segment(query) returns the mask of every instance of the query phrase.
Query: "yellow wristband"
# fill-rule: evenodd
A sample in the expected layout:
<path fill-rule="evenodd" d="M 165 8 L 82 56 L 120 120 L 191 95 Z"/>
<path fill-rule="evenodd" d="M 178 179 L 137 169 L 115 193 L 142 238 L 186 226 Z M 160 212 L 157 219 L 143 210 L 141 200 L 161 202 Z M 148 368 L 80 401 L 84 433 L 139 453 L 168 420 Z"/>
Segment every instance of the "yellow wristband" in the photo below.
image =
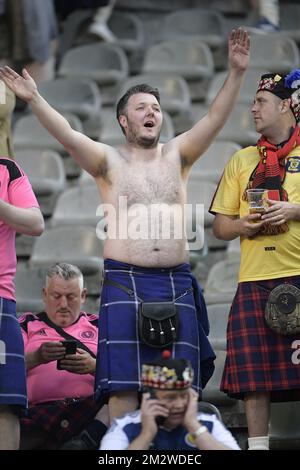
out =
<path fill-rule="evenodd" d="M 196 438 L 203 434 L 204 433 L 208 431 L 207 427 L 203 425 L 201 425 L 196 431 L 192 433 L 193 437 Z"/>

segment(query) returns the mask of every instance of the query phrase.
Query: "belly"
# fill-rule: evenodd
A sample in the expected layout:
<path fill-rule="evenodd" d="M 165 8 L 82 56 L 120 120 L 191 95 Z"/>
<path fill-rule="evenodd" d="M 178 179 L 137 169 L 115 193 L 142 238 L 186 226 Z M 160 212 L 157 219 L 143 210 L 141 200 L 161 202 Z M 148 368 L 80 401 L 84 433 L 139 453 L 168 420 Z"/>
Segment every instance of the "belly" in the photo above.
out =
<path fill-rule="evenodd" d="M 152 205 L 147 206 L 143 205 L 136 207 L 131 206 L 129 210 L 120 213 L 115 225 L 108 221 L 108 238 L 106 241 L 104 249 L 104 257 L 115 259 L 132 264 L 148 267 L 167 267 L 174 266 L 186 261 L 188 257 L 187 253 L 182 208 L 179 204 L 170 206 L 165 204 L 156 205 Z"/>
<path fill-rule="evenodd" d="M 185 240 L 160 240 L 154 242 L 150 240 L 113 240 L 107 239 L 104 248 L 104 258 L 108 258 L 113 259 L 134 265 L 148 267 L 171 267 L 188 261 L 188 253 Z"/>

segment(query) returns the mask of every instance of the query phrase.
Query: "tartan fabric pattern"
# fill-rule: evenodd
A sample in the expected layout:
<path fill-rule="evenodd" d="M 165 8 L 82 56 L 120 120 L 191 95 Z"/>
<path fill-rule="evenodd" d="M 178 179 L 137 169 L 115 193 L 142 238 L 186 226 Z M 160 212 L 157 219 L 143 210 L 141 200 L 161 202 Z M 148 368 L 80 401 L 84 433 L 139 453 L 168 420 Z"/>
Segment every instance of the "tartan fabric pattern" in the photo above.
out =
<path fill-rule="evenodd" d="M 235 398 L 243 398 L 246 392 L 270 392 L 271 401 L 300 400 L 300 364 L 293 363 L 292 357 L 296 347 L 295 340 L 299 340 L 299 336 L 286 336 L 275 333 L 267 325 L 264 318 L 265 307 L 270 291 L 277 286 L 285 282 L 300 287 L 300 276 L 262 281 L 243 282 L 239 284 L 230 312 L 227 329 L 227 355 L 220 389 Z"/>
<path fill-rule="evenodd" d="M 27 404 L 26 378 L 24 352 L 24 348 L 22 336 L 19 324 L 16 315 L 16 304 L 14 300 L 5 299 L 0 297 L 0 405 L 15 405 L 26 408 Z"/>
<path fill-rule="evenodd" d="M 139 303 L 137 296 L 146 302 L 154 301 L 172 301 L 193 286 L 194 291 L 186 294 L 175 302 L 179 307 L 179 334 L 176 342 L 169 347 L 173 358 L 183 358 L 190 361 L 194 370 L 194 378 L 193 387 L 200 393 L 212 374 L 214 369 L 213 363 L 215 356 L 207 338 L 209 327 L 206 308 L 202 293 L 195 278 L 191 274 L 189 264 L 184 264 L 171 268 L 144 268 L 106 259 L 104 266 L 104 277 L 121 284 L 134 292 L 133 297 L 117 287 L 104 283 L 101 294 L 101 303 L 99 317 L 99 340 L 95 386 L 96 394 L 105 395 L 113 391 L 141 390 L 141 372 L 142 364 L 161 358 L 161 350 L 150 347 L 144 344 L 139 340 L 138 329 L 138 311 Z"/>
<path fill-rule="evenodd" d="M 267 139 L 262 136 L 256 144 L 260 154 L 260 161 L 258 165 L 250 179 L 251 188 L 264 188 L 268 190 L 270 199 L 279 200 L 287 200 L 288 198 L 286 192 L 282 189 L 282 184 L 285 178 L 285 158 L 296 146 L 300 144 L 300 128 L 296 126 L 289 140 L 280 148 L 275 145 L 270 143 Z"/>
<path fill-rule="evenodd" d="M 47 440 L 51 441 L 57 445 L 60 445 L 82 431 L 95 416 L 98 411 L 102 406 L 102 403 L 95 401 L 94 397 L 90 396 L 83 399 L 69 399 L 38 404 L 29 408 L 25 416 L 21 418 L 21 428 L 24 433 L 32 431 L 43 431 L 47 433 Z"/>

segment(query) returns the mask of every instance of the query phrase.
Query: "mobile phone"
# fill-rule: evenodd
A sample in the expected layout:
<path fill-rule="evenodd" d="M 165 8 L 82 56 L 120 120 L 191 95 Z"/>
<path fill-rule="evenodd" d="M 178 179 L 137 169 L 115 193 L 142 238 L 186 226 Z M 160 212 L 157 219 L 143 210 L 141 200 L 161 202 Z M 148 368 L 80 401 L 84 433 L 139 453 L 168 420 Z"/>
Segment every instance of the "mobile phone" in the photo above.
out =
<path fill-rule="evenodd" d="M 66 341 L 61 341 L 61 342 L 66 349 L 66 351 L 65 355 L 72 354 L 76 354 L 77 345 L 77 341 L 75 340 L 64 340 Z M 57 363 L 57 369 L 59 370 L 63 370 L 63 368 L 60 363 L 61 360 L 58 360 Z"/>
<path fill-rule="evenodd" d="M 155 420 L 157 425 L 160 426 L 165 422 L 166 418 L 167 417 L 161 416 L 156 416 Z M 149 393 L 150 393 L 150 395 L 149 399 L 157 399 L 157 397 L 155 393 L 154 389 L 148 388 L 150 389 L 146 391 Z"/>

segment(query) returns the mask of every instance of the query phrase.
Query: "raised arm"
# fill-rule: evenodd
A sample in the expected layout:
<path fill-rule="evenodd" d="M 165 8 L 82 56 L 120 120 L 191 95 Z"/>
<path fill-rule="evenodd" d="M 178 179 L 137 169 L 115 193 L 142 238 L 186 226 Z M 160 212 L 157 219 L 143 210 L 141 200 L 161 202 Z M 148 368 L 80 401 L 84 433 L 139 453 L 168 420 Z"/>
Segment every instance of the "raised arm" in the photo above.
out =
<path fill-rule="evenodd" d="M 25 101 L 30 105 L 32 110 L 36 115 L 43 127 L 47 129 L 50 134 L 62 144 L 70 155 L 76 160 L 79 165 L 93 176 L 97 176 L 103 173 L 103 169 L 107 166 L 106 158 L 109 147 L 101 143 L 95 142 L 84 135 L 72 129 L 66 119 L 59 113 L 39 94 L 36 83 L 25 69 L 23 69 L 22 76 L 7 66 L 0 69 L 0 77 L 13 92 L 21 99 Z"/>
<path fill-rule="evenodd" d="M 237 30 L 232 30 L 228 40 L 228 54 L 229 70 L 228 75 L 223 85 L 208 110 L 207 114 L 188 131 L 175 138 L 180 152 L 183 168 L 190 167 L 209 146 L 228 118 L 233 108 L 240 90 L 245 72 L 248 66 L 249 60 L 250 40 L 247 32 L 240 28 Z"/>

